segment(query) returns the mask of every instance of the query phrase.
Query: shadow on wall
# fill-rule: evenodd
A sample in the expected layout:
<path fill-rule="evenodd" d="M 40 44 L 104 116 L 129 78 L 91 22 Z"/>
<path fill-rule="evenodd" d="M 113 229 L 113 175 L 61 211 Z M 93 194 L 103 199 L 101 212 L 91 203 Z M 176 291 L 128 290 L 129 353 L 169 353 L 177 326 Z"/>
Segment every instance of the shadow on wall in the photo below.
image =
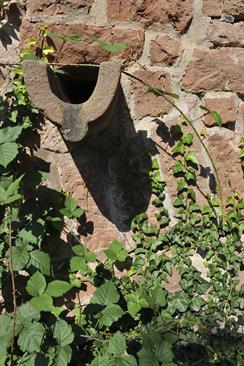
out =
<path fill-rule="evenodd" d="M 120 88 L 117 102 L 117 106 L 113 120 L 107 128 L 96 134 L 88 136 L 82 141 L 78 143 L 66 143 L 68 148 L 79 171 L 91 195 L 102 214 L 108 219 L 115 224 L 119 231 L 125 232 L 130 230 L 131 220 L 138 214 L 145 211 L 148 207 L 151 195 L 151 185 L 149 177 L 149 172 L 151 165 L 151 159 L 146 147 L 148 139 L 144 136 L 143 132 L 136 132 L 126 102 L 122 89 Z"/>
<path fill-rule="evenodd" d="M 21 23 L 21 14 L 16 3 L 12 3 L 6 12 L 7 18 L 7 22 L 0 27 L 0 41 L 2 45 L 7 50 L 7 46 L 12 44 L 12 39 L 18 40 L 18 34 Z M 0 19 L 1 21 L 1 16 Z"/>

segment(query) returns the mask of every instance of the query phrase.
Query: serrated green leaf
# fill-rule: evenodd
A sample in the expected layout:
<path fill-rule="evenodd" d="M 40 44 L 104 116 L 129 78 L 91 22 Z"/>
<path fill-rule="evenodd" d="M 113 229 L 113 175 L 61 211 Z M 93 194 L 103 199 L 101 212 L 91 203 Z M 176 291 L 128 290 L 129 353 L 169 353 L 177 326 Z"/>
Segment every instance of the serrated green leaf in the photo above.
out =
<path fill-rule="evenodd" d="M 113 322 L 114 322 L 121 318 L 121 317 L 124 313 L 124 312 L 120 306 L 115 304 L 110 304 L 112 305 L 108 305 L 101 313 L 101 315 L 99 319 L 99 324 L 102 326 L 111 326 Z"/>
<path fill-rule="evenodd" d="M 3 205 L 4 205 L 8 197 L 6 190 L 1 186 L 0 187 L 0 204 Z"/>
<path fill-rule="evenodd" d="M 26 327 L 30 325 L 33 321 L 34 320 L 38 321 L 40 318 L 40 312 L 29 302 L 27 302 L 19 307 L 17 311 L 17 327 Z"/>
<path fill-rule="evenodd" d="M 70 346 L 68 345 L 64 347 L 60 346 L 58 346 L 57 349 L 55 361 L 54 366 L 65 366 L 69 365 L 71 360 L 72 354 L 72 350 Z"/>
<path fill-rule="evenodd" d="M 29 253 L 27 249 L 26 250 L 26 245 L 22 245 L 20 246 L 16 246 L 12 248 L 12 253 L 13 267 L 14 271 L 21 271 L 27 264 L 29 260 Z"/>
<path fill-rule="evenodd" d="M 9 197 L 16 194 L 18 192 L 20 184 L 24 176 L 24 174 L 22 175 L 12 182 L 7 189 L 7 193 L 8 197 Z"/>
<path fill-rule="evenodd" d="M 59 346 L 63 347 L 68 345 L 72 343 L 74 339 L 74 334 L 72 328 L 65 320 L 61 319 L 60 319 L 55 322 L 54 330 L 53 335 L 57 342 L 58 342 Z"/>
<path fill-rule="evenodd" d="M 50 282 L 47 287 L 46 293 L 51 296 L 55 297 L 59 297 L 63 295 L 67 292 L 72 288 L 71 284 L 65 281 L 59 280 L 55 280 L 51 282 Z"/>
<path fill-rule="evenodd" d="M 6 314 L 2 314 L 4 315 L 0 315 L 0 340 L 1 338 L 0 345 L 0 354 L 7 355 L 7 349 L 9 346 L 11 342 L 12 336 L 12 330 L 13 326 L 12 325 L 12 319 Z"/>
<path fill-rule="evenodd" d="M 22 329 L 18 337 L 18 344 L 22 352 L 28 352 L 30 353 L 39 351 L 42 343 L 43 337 L 45 333 L 45 329 L 43 325 L 39 323 L 35 322 L 34 322 L 27 327 Z"/>
<path fill-rule="evenodd" d="M 33 296 L 35 297 L 40 295 L 43 294 L 46 288 L 46 281 L 44 276 L 38 271 L 31 276 L 27 283 L 26 289 L 29 295 Z"/>
<path fill-rule="evenodd" d="M 126 251 L 121 243 L 115 240 L 114 240 L 109 247 L 105 250 L 104 251 L 108 258 L 112 260 L 113 261 L 117 260 L 123 262 L 125 261 L 128 256 L 128 252 Z"/>
<path fill-rule="evenodd" d="M 112 281 L 107 281 L 109 282 L 106 282 L 97 289 L 91 301 L 93 303 L 94 303 L 107 306 L 118 302 L 119 300 L 119 294 L 115 286 Z"/>
<path fill-rule="evenodd" d="M 80 271 L 82 273 L 88 272 L 89 268 L 87 265 L 86 259 L 80 256 L 75 256 L 71 258 L 70 263 L 70 268 L 72 272 Z"/>
<path fill-rule="evenodd" d="M 45 293 L 44 293 L 39 296 L 35 297 L 33 297 L 30 301 L 33 307 L 40 311 L 45 311 L 47 312 L 52 311 L 53 307 L 53 301 L 52 297 Z"/>
<path fill-rule="evenodd" d="M 16 126 L 12 127 L 8 127 L 2 128 L 0 130 L 0 144 L 4 144 L 8 142 L 15 142 L 20 135 L 22 131 L 22 127 L 20 126 Z"/>
<path fill-rule="evenodd" d="M 19 147 L 17 143 L 13 142 L 8 142 L 0 145 L 0 165 L 2 165 L 5 169 L 8 165 L 8 164 L 12 162 L 15 158 L 17 156 Z"/>
<path fill-rule="evenodd" d="M 39 250 L 35 250 L 30 252 L 30 258 L 31 256 L 30 264 L 34 266 L 35 268 L 39 269 L 41 273 L 46 275 L 50 275 L 51 266 L 51 262 L 49 254 Z"/>
<path fill-rule="evenodd" d="M 124 337 L 122 333 L 118 332 L 112 336 L 109 341 L 108 350 L 109 353 L 118 356 L 116 355 L 121 355 L 125 353 L 126 349 L 126 342 Z"/>

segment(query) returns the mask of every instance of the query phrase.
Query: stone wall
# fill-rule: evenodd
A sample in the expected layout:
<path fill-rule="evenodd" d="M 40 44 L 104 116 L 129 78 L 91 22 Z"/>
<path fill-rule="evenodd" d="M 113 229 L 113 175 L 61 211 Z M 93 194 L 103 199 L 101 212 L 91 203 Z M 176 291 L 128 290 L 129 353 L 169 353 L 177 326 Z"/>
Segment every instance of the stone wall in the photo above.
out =
<path fill-rule="evenodd" d="M 238 158 L 238 144 L 244 133 L 244 0 L 38 0 L 30 0 L 19 4 L 19 10 L 22 14 L 22 24 L 5 31 L 5 40 L 0 47 L 0 62 L 15 62 L 18 58 L 19 38 L 23 46 L 31 35 L 37 36 L 39 23 L 46 23 L 51 31 L 66 33 L 78 33 L 85 42 L 67 43 L 63 46 L 61 40 L 55 40 L 59 63 L 99 63 L 105 60 L 114 59 L 123 64 L 127 71 L 154 85 L 180 94 L 179 107 L 194 120 L 194 124 L 203 137 L 216 162 L 224 189 L 225 197 L 236 189 L 244 194 L 242 173 Z M 78 228 L 71 222 L 84 242 L 93 250 L 100 250 L 116 238 L 131 246 L 130 221 L 136 214 L 147 210 L 153 221 L 150 184 L 147 173 L 150 167 L 150 155 L 158 155 L 162 172 L 168 185 L 166 201 L 172 218 L 174 213 L 172 199 L 175 195 L 175 182 L 170 170 L 173 163 L 170 151 L 174 138 L 172 126 L 179 121 L 178 113 L 161 98 L 147 94 L 141 85 L 122 74 L 121 87 L 117 108 L 110 126 L 96 135 L 90 136 L 80 143 L 65 143 L 56 127 L 47 120 L 40 130 L 40 139 L 37 155 L 49 162 L 51 173 L 49 185 L 57 189 L 63 189 L 72 193 L 82 207 L 87 210 L 86 220 Z M 207 192 L 210 178 L 210 162 L 196 139 L 195 149 L 200 163 L 198 201 L 204 202 L 202 191 Z M 90 38 L 90 34 L 115 42 L 127 42 L 129 48 L 113 56 L 101 49 L 99 45 Z M 201 103 L 219 112 L 223 120 L 223 128 L 217 127 L 209 116 L 202 118 L 202 111 L 198 108 Z"/>

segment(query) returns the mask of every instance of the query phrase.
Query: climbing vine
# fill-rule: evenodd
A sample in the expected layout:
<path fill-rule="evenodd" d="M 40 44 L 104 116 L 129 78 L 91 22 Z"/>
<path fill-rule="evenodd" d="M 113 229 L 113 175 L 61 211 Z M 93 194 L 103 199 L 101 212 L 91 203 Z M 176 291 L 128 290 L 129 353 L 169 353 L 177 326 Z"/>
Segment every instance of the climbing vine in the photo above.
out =
<path fill-rule="evenodd" d="M 158 159 L 152 157 L 151 169 L 146 173 L 150 176 L 154 209 L 154 220 L 144 212 L 133 219 L 132 229 L 135 248 L 128 252 L 121 242 L 113 241 L 104 252 L 105 259 L 102 263 L 94 253 L 88 250 L 72 232 L 66 245 L 67 255 L 59 260 L 55 259 L 54 248 L 59 251 L 61 233 L 66 229 L 66 218 L 77 220 L 86 215 L 84 211 L 67 192 L 59 192 L 49 189 L 45 183 L 48 176 L 48 168 L 46 163 L 36 158 L 34 152 L 41 116 L 29 99 L 24 84 L 21 64 L 11 69 L 11 86 L 1 99 L 0 160 L 0 289 L 0 365 L 38 366 L 43 365 L 139 366 L 210 365 L 231 365 L 242 366 L 244 357 L 243 330 L 244 286 L 239 284 L 238 274 L 243 268 L 244 203 L 239 193 L 235 192 L 225 202 L 213 192 L 206 192 L 206 202 L 203 206 L 197 203 L 195 190 L 199 165 L 193 146 L 193 139 L 202 137 L 185 132 L 185 124 L 191 125 L 191 121 L 181 111 L 182 123 L 175 126 L 177 138 L 172 150 L 176 163 L 171 167 L 177 186 L 177 193 L 173 204 L 176 212 L 174 220 L 165 207 L 166 183 L 161 173 Z M 47 28 L 43 26 L 39 40 L 31 39 L 21 55 L 22 59 L 38 58 L 46 61 L 53 50 L 46 41 L 49 36 L 63 37 L 64 41 L 78 41 L 77 35 L 50 34 Z M 94 291 L 89 302 L 71 301 L 74 297 L 79 298 L 89 285 Z M 149 91 L 160 97 L 177 97 L 171 93 L 149 85 Z M 100 44 L 116 51 L 122 47 L 106 43 L 101 44 L 101 39 Z M 194 261 L 197 257 L 204 269 L 200 272 Z M 176 288 L 170 289 L 171 278 L 177 279 Z M 216 120 L 220 123 L 220 116 L 208 110 Z M 243 140 L 240 157 L 243 161 Z M 222 216 L 218 213 L 221 205 Z M 37 51 L 34 55 L 33 46 Z"/>

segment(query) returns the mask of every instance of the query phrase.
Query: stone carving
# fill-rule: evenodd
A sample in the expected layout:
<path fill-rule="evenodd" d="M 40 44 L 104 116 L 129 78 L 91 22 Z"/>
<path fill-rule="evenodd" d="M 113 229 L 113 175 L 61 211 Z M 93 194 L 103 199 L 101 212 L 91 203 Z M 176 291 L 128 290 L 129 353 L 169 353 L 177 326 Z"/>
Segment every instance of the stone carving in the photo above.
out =
<path fill-rule="evenodd" d="M 112 62 L 102 62 L 99 67 L 95 65 L 83 65 L 75 66 L 75 79 L 77 75 L 75 91 L 71 89 L 71 93 L 67 92 L 61 78 L 51 68 L 48 64 L 40 61 L 26 60 L 23 64 L 25 82 L 30 97 L 33 102 L 51 122 L 59 126 L 64 139 L 71 142 L 76 142 L 80 141 L 89 133 L 93 133 L 101 130 L 107 126 L 110 122 L 112 117 L 115 105 L 117 92 L 120 81 L 121 67 L 118 63 Z M 81 97 L 82 102 L 79 102 L 79 93 L 86 88 L 88 83 L 95 84 L 90 96 Z M 78 101 L 73 102 L 72 97 L 70 100 L 70 94 L 74 94 L 78 94 Z M 67 66 L 68 71 L 71 71 L 69 66 Z"/>

